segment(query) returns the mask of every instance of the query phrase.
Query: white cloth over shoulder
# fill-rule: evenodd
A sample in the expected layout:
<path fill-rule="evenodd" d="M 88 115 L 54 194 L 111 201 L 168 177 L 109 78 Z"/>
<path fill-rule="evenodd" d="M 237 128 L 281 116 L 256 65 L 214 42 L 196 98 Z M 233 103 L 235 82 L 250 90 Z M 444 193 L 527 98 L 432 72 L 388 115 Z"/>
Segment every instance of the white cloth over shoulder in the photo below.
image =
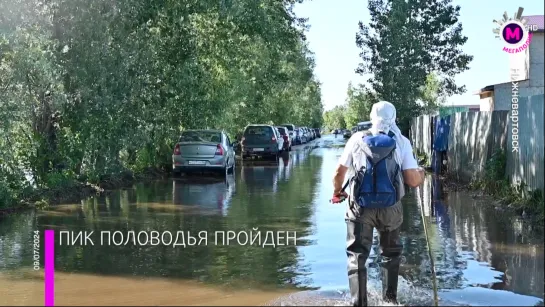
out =
<path fill-rule="evenodd" d="M 396 153 L 395 157 L 402 170 L 413 169 L 418 168 L 418 164 L 413 154 L 412 147 L 409 140 L 404 136 L 401 133 L 395 122 L 396 118 L 396 111 L 394 106 L 390 102 L 382 101 L 373 105 L 370 116 L 372 124 L 371 133 L 375 135 L 381 132 L 388 133 L 392 130 L 396 144 Z M 352 175 L 366 163 L 366 156 L 363 150 L 362 151 L 364 132 L 357 132 L 349 139 L 345 147 L 344 151 L 339 160 L 340 164 L 349 168 L 349 174 Z"/>

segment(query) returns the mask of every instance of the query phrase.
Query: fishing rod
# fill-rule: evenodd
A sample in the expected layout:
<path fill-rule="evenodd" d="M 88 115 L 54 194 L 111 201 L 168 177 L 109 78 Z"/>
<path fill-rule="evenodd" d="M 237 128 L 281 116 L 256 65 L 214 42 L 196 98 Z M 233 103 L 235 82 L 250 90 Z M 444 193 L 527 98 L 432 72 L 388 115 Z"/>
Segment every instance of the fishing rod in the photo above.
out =
<path fill-rule="evenodd" d="M 429 236 L 425 220 L 424 209 L 424 205 L 423 201 L 420 196 L 420 187 L 416 188 L 417 195 L 417 199 L 420 205 L 421 217 L 425 235 L 430 263 L 431 270 L 432 276 L 432 282 L 434 298 L 434 306 L 439 306 L 439 304 L 437 282 L 434 259 L 429 238 Z"/>

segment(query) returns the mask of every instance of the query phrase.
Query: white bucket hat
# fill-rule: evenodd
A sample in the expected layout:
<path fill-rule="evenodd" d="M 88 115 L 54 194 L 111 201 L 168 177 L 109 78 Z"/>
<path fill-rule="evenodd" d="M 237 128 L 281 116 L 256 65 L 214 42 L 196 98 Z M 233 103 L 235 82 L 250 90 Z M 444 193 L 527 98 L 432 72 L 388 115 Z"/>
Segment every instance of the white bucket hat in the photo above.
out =
<path fill-rule="evenodd" d="M 403 150 L 402 146 L 406 146 L 400 130 L 396 124 L 396 110 L 395 106 L 391 103 L 386 101 L 381 101 L 374 104 L 370 113 L 370 117 L 372 125 L 370 131 L 375 135 L 381 132 L 388 134 L 390 131 L 394 133 L 397 145 L 400 150 Z"/>

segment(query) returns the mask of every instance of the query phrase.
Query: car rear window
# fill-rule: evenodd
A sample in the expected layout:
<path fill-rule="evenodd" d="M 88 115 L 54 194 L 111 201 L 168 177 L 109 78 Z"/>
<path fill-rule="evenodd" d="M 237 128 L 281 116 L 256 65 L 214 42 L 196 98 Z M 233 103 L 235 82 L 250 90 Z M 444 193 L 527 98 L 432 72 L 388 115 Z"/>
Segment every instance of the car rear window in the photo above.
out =
<path fill-rule="evenodd" d="M 249 136 L 255 135 L 258 136 L 272 136 L 273 134 L 272 130 L 270 127 L 262 126 L 250 126 L 246 128 L 244 135 Z"/>
<path fill-rule="evenodd" d="M 281 127 L 276 128 L 278 129 L 281 135 L 285 135 L 287 134 L 286 129 L 287 128 Z"/>
<path fill-rule="evenodd" d="M 221 143 L 221 133 L 213 131 L 185 131 L 187 132 L 183 132 L 180 138 L 180 142 L 208 142 Z"/>
<path fill-rule="evenodd" d="M 293 131 L 294 130 L 293 125 L 282 125 L 285 127 L 290 131 Z"/>

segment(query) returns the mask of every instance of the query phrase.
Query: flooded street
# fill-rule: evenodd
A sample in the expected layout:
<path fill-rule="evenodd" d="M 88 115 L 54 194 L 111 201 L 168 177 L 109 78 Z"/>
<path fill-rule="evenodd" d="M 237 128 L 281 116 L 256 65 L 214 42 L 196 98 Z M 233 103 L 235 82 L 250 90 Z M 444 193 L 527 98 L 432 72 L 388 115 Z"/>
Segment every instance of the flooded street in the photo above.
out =
<path fill-rule="evenodd" d="M 295 149 L 276 164 L 268 162 L 247 162 L 237 165 L 235 175 L 224 180 L 214 179 L 179 178 L 138 185 L 128 190 L 116 191 L 106 196 L 84 200 L 79 204 L 57 206 L 47 211 L 28 212 L 7 217 L 0 221 L 0 305 L 43 305 L 43 275 L 32 270 L 32 234 L 34 230 L 103 231 L 169 231 L 174 234 L 178 231 L 206 232 L 252 230 L 297 232 L 297 245 L 265 246 L 215 245 L 210 239 L 207 245 L 181 247 L 120 245 L 56 246 L 56 271 L 55 300 L 60 305 L 347 305 L 348 282 L 346 269 L 344 205 L 332 205 L 328 201 L 332 193 L 332 175 L 342 149 L 335 146 L 343 141 L 325 136 L 308 145 Z M 441 193 L 439 182 L 430 175 L 424 185 L 404 199 L 404 223 L 402 232 L 404 251 L 399 299 L 405 305 L 433 305 L 432 276 L 421 214 L 423 208 L 436 268 L 441 305 L 510 306 L 533 306 L 543 300 L 544 270 L 543 239 L 541 234 L 534 234 L 523 222 L 495 210 L 464 192 Z M 370 270 L 371 304 L 380 304 L 377 256 L 378 250 L 374 249 L 369 261 Z"/>

